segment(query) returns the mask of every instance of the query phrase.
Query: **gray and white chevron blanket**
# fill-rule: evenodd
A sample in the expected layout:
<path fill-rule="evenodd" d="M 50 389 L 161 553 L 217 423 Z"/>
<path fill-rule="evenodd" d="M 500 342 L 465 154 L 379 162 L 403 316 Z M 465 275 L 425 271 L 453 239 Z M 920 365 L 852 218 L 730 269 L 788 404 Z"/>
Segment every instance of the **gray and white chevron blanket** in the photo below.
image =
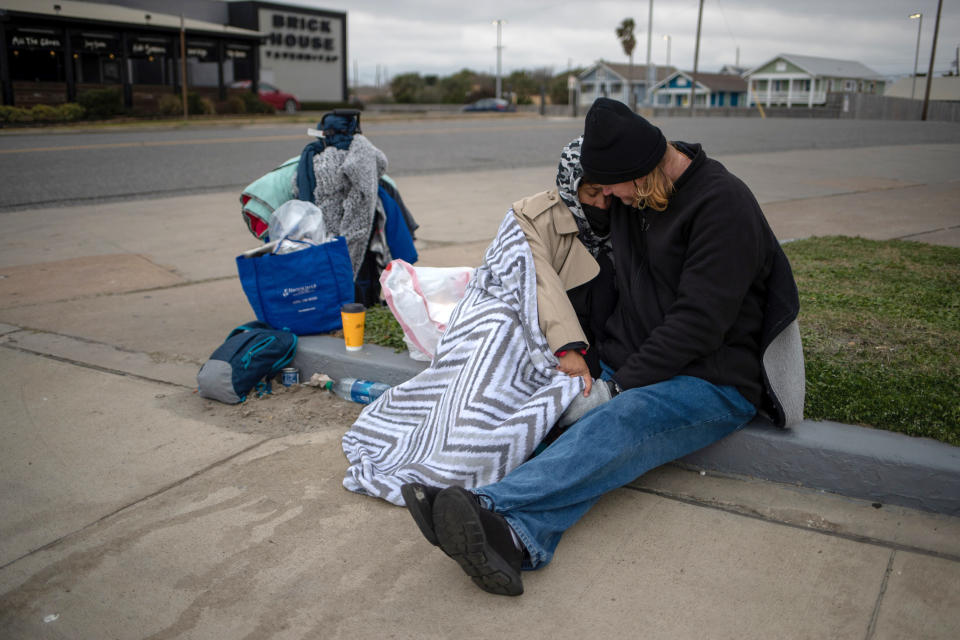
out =
<path fill-rule="evenodd" d="M 495 482 L 526 460 L 582 388 L 582 380 L 561 373 L 538 324 L 534 261 L 523 232 L 509 211 L 451 319 L 429 367 L 413 378 L 392 388 L 367 407 L 341 440 L 349 465 L 343 483 L 347 489 L 403 505 L 399 487 L 413 481 L 442 487 L 456 485 L 472 488 Z"/>

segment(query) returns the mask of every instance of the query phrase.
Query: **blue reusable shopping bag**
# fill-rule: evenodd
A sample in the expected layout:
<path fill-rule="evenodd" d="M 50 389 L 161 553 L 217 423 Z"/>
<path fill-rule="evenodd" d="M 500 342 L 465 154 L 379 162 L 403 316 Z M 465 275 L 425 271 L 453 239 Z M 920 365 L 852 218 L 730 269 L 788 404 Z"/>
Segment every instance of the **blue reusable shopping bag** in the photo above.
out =
<path fill-rule="evenodd" d="M 237 256 L 236 261 L 242 287 L 258 319 L 277 329 L 286 329 L 298 335 L 325 333 L 342 328 L 340 308 L 343 304 L 354 301 L 353 271 L 345 238 L 339 235 L 333 241 L 285 254 L 269 254 L 252 257 Z"/>

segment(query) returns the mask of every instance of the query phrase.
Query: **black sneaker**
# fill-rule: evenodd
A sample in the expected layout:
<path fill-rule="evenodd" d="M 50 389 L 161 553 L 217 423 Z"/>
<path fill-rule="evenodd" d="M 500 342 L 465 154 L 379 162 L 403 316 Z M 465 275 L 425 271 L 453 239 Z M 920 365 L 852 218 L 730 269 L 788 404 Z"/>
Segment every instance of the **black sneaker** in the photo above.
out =
<path fill-rule="evenodd" d="M 425 485 L 421 483 L 409 483 L 401 486 L 401 494 L 404 500 L 406 507 L 426 539 L 434 546 L 439 546 L 433 523 L 433 503 L 442 488 Z"/>
<path fill-rule="evenodd" d="M 476 495 L 460 487 L 451 487 L 440 491 L 433 504 L 434 530 L 442 550 L 459 563 L 461 567 L 481 589 L 494 594 L 515 596 L 522 594 L 521 567 L 523 552 L 514 542 L 511 528 L 502 516 L 481 506 Z"/>

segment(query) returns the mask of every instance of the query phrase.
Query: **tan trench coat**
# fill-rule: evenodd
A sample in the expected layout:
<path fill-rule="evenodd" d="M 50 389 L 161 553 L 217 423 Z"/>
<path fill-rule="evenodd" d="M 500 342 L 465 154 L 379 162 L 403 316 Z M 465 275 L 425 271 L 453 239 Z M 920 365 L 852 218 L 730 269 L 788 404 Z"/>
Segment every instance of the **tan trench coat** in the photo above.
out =
<path fill-rule="evenodd" d="M 517 201 L 512 206 L 516 220 L 526 236 L 533 255 L 536 273 L 539 324 L 553 352 L 572 342 L 588 343 L 566 292 L 593 279 L 599 272 L 599 265 L 578 238 L 578 228 L 571 212 L 559 197 L 555 188 Z"/>

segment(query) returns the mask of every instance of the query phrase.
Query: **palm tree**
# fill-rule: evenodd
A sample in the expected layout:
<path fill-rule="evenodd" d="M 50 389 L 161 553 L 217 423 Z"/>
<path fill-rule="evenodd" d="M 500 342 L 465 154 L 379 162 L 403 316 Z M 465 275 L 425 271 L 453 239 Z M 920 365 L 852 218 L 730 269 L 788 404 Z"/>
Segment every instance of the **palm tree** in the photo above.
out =
<path fill-rule="evenodd" d="M 632 18 L 625 18 L 615 30 L 616 35 L 629 59 L 629 73 L 627 85 L 630 98 L 629 100 L 631 109 L 636 110 L 635 97 L 632 85 L 633 71 L 633 54 L 636 44 L 636 39 L 634 34 L 635 22 Z"/>

